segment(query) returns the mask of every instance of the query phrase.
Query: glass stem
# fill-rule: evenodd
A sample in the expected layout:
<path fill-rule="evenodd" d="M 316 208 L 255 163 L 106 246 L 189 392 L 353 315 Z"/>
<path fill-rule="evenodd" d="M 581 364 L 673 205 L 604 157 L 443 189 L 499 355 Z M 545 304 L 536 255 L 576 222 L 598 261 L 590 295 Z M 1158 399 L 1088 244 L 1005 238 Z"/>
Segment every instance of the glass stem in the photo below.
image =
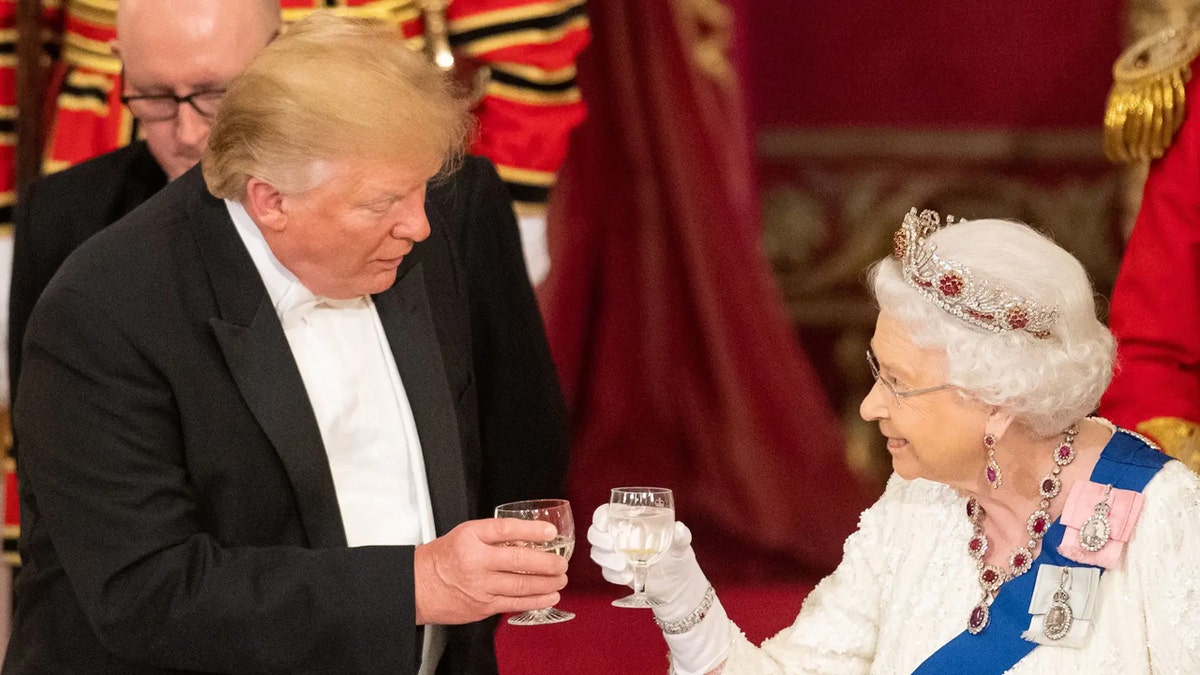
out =
<path fill-rule="evenodd" d="M 633 564 L 633 589 L 635 595 L 643 595 L 647 578 L 648 566 L 641 564 Z"/>

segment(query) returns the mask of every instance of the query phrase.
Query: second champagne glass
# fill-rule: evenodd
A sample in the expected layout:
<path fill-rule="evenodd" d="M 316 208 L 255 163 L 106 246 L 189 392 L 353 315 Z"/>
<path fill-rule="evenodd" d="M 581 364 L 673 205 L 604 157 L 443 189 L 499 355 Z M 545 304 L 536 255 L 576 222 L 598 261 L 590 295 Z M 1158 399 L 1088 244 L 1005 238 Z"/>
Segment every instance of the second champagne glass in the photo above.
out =
<path fill-rule="evenodd" d="M 573 551 L 575 540 L 575 529 L 569 502 L 562 499 L 520 500 L 495 507 L 494 515 L 498 518 L 516 518 L 526 520 L 537 520 L 553 523 L 559 532 L 554 539 L 548 542 L 537 543 L 525 542 L 513 542 L 513 545 L 527 546 L 549 551 L 569 560 Z M 574 613 L 552 607 L 543 609 L 531 610 L 509 617 L 508 623 L 514 625 L 537 625 L 558 623 L 570 620 L 576 617 Z"/>
<path fill-rule="evenodd" d="M 674 504 L 672 491 L 666 488 L 646 487 L 612 488 L 608 513 L 609 525 L 617 551 L 625 555 L 633 570 L 634 581 L 633 585 L 634 593 L 626 597 L 612 601 L 614 606 L 627 608 L 647 608 L 662 605 L 663 601 L 645 593 L 645 585 L 649 567 L 658 561 L 671 545 L 674 531 Z"/>

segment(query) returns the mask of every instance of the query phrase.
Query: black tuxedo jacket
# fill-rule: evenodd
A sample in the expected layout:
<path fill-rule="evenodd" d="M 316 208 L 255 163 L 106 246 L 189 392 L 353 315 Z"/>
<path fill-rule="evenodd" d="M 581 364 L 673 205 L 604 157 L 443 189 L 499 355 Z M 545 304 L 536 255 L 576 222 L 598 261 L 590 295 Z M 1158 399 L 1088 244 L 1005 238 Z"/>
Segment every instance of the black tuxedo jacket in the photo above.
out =
<path fill-rule="evenodd" d="M 20 463 L 23 568 L 17 580 L 17 614 L 4 672 L 413 672 L 418 646 L 414 624 L 412 547 L 346 547 L 336 496 L 316 421 L 275 311 L 221 201 L 209 195 L 197 168 L 170 185 L 117 224 L 94 236 L 69 258 L 42 295 L 28 325 L 14 422 L 22 447 Z M 438 534 L 506 500 L 562 493 L 566 462 L 565 415 L 506 194 L 489 163 L 469 158 L 459 173 L 432 188 L 427 204 L 433 234 L 404 259 L 394 287 L 373 297 L 417 421 Z M 438 673 L 494 673 L 491 621 L 453 628 Z"/>
<path fill-rule="evenodd" d="M 85 240 L 130 212 L 165 186 L 168 180 L 143 140 L 36 181 L 18 201 L 16 207 L 12 277 L 10 293 L 8 351 L 9 363 L 10 395 L 16 399 L 21 366 L 21 346 L 26 326 L 36 301 L 64 260 Z"/>

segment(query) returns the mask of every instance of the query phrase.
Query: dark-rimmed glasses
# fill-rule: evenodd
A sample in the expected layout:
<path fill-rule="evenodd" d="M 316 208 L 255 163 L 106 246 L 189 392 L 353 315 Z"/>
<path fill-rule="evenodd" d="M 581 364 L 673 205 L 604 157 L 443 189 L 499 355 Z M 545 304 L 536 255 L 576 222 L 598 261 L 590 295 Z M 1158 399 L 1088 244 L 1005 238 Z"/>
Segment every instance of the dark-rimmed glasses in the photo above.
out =
<path fill-rule="evenodd" d="M 884 386 L 892 396 L 896 405 L 900 407 L 901 399 L 912 397 L 944 390 L 952 387 L 955 385 L 946 384 L 930 387 L 908 390 L 901 390 L 896 388 L 894 384 L 881 377 L 881 368 L 872 350 L 867 348 L 866 354 L 867 360 L 873 376 L 876 383 Z"/>
<path fill-rule="evenodd" d="M 214 118 L 226 93 L 226 89 L 197 90 L 185 96 L 179 96 L 172 93 L 147 95 L 123 95 L 120 100 L 136 118 L 145 122 L 167 121 L 177 117 L 180 104 L 187 103 L 204 118 Z"/>

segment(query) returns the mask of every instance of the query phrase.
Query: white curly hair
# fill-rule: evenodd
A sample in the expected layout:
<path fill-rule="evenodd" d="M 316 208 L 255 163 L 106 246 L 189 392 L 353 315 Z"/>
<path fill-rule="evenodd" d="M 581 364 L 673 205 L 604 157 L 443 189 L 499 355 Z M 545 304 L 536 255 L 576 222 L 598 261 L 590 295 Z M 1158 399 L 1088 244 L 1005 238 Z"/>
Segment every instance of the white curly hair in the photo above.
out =
<path fill-rule="evenodd" d="M 1011 412 L 1016 421 L 1042 437 L 1055 435 L 1094 410 L 1113 376 L 1116 342 L 1108 328 L 1097 318 L 1094 291 L 1082 264 L 1064 249 L 1026 224 L 996 219 L 957 222 L 929 236 L 940 257 L 952 259 L 969 268 L 976 278 L 985 278 L 1005 289 L 1009 294 L 1030 299 L 1046 307 L 1057 306 L 1059 314 L 1049 337 L 1039 338 L 1021 329 L 997 333 L 975 327 L 943 310 L 905 282 L 899 261 L 891 257 L 879 261 L 869 270 L 869 282 L 881 312 L 896 317 L 909 332 L 911 340 L 919 347 L 945 351 L 948 381 L 967 397 Z"/>

